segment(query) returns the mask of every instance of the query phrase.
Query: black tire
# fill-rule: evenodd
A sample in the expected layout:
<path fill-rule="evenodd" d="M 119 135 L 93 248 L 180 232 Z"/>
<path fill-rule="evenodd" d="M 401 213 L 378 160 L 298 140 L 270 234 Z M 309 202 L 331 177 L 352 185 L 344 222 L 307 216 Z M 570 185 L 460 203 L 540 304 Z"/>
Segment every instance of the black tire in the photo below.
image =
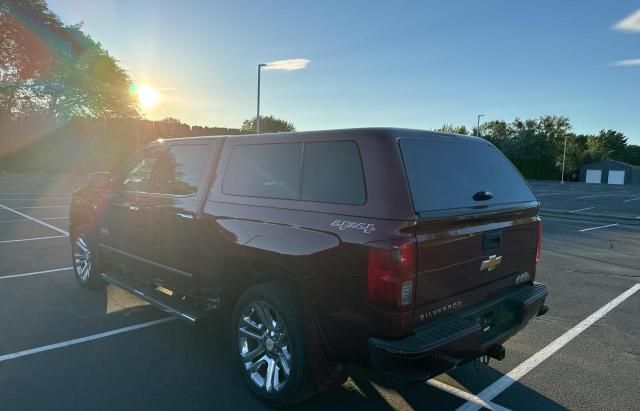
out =
<path fill-rule="evenodd" d="M 271 406 L 279 407 L 289 407 L 313 395 L 314 391 L 311 381 L 308 363 L 302 310 L 302 306 L 293 288 L 283 282 L 269 282 L 256 285 L 244 292 L 237 302 L 231 319 L 231 348 L 240 374 L 255 396 Z M 258 341 L 252 338 L 248 338 L 239 330 L 243 328 L 252 331 L 256 334 L 268 335 L 263 342 L 263 354 L 274 359 L 274 373 L 287 379 L 281 389 L 268 391 L 266 385 L 269 358 L 265 360 L 256 372 L 265 371 L 264 383 L 265 387 L 261 387 L 252 379 L 241 355 L 242 350 L 251 351 L 259 349 L 257 345 L 249 348 L 249 342 Z M 267 343 L 269 329 L 263 328 L 263 334 L 243 320 L 247 312 L 251 312 L 250 321 L 259 316 L 256 307 L 266 308 L 270 316 L 278 320 L 272 321 L 276 342 Z M 290 371 L 288 376 L 284 375 L 285 362 Z M 286 351 L 290 355 L 289 360 L 281 357 Z M 278 332 L 284 324 L 284 334 Z M 256 358 L 265 358 L 260 353 Z M 255 360 L 254 364 L 261 361 Z"/>
<path fill-rule="evenodd" d="M 101 276 L 100 263 L 94 229 L 88 225 L 81 225 L 72 233 L 72 253 L 71 251 L 72 262 L 75 278 L 82 287 L 90 289 L 96 289 L 104 287 L 105 283 Z M 88 271 L 82 268 L 82 261 L 76 258 L 83 254 L 86 262 L 88 257 Z M 88 251 L 87 255 L 79 242 L 83 243 Z"/>

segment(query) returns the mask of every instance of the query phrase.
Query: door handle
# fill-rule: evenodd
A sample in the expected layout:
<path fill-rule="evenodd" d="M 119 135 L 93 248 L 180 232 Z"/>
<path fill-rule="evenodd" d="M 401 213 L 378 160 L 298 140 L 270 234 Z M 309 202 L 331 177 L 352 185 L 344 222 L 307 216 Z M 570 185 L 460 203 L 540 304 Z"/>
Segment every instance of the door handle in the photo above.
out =
<path fill-rule="evenodd" d="M 128 207 L 129 210 L 133 212 L 136 212 L 140 210 L 141 209 L 137 206 L 132 204 L 131 203 Z"/>
<path fill-rule="evenodd" d="M 191 214 L 183 213 L 177 213 L 178 218 L 184 220 L 191 220 L 195 217 Z"/>

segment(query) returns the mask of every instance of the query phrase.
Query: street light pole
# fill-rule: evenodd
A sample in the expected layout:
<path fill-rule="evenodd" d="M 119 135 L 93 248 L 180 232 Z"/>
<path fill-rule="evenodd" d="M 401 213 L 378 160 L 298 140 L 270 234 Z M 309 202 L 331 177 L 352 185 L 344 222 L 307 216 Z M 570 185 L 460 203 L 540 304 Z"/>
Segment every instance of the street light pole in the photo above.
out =
<path fill-rule="evenodd" d="M 483 114 L 481 114 L 477 116 L 477 136 L 481 136 L 480 129 L 480 118 L 486 116 Z"/>
<path fill-rule="evenodd" d="M 258 64 L 257 71 L 257 104 L 256 127 L 256 134 L 260 134 L 260 113 L 261 69 L 268 66 L 268 70 L 279 70 L 288 71 L 304 69 L 310 61 L 307 59 L 296 58 L 298 59 L 293 59 L 274 61 L 267 63 Z"/>
<path fill-rule="evenodd" d="M 257 76 L 258 74 L 257 81 L 257 106 L 256 127 L 256 134 L 260 134 L 260 91 L 261 71 L 262 67 L 266 66 L 266 64 L 258 64 L 258 68 L 257 69 L 258 71 Z"/>
<path fill-rule="evenodd" d="M 566 155 L 567 145 L 567 136 L 565 133 L 564 144 L 563 156 L 562 167 L 561 180 L 561 184 L 564 184 L 564 180 L 565 164 Z"/>

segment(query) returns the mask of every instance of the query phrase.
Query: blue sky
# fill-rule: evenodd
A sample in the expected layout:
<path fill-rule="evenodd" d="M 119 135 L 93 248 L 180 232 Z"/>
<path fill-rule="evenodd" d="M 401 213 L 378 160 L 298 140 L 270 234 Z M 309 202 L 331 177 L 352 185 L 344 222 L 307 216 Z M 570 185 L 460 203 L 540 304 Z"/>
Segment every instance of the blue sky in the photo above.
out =
<path fill-rule="evenodd" d="M 311 62 L 305 70 L 287 72 L 263 71 L 262 112 L 292 121 L 299 130 L 369 126 L 434 128 L 446 123 L 473 125 L 477 114 L 485 114 L 483 120 L 525 118 L 549 114 L 568 115 L 576 132 L 595 132 L 606 127 L 624 132 L 632 143 L 640 144 L 640 59 L 640 28 L 639 1 L 448 1 L 289 1 L 95 0 L 91 1 L 49 0 L 49 5 L 68 25 L 83 21 L 85 30 L 104 45 L 120 61 L 137 82 L 161 89 L 162 102 L 145 114 L 152 119 L 174 116 L 190 124 L 238 127 L 244 119 L 255 115 L 256 64 L 290 58 L 308 58 Z M 629 18 L 619 30 L 613 27 L 625 18 Z M 624 65 L 614 66 L 616 61 L 631 60 Z"/>

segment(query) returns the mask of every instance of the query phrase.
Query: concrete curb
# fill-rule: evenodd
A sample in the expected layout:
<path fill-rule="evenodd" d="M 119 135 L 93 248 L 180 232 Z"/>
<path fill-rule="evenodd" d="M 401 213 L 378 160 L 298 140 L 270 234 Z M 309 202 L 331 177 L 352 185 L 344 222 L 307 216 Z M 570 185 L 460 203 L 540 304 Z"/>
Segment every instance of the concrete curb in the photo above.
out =
<path fill-rule="evenodd" d="M 572 213 L 562 210 L 547 210 L 541 209 L 539 213 L 543 216 L 555 217 L 578 220 L 598 221 L 640 226 L 640 220 L 632 217 L 617 216 L 604 214 L 582 213 Z"/>

